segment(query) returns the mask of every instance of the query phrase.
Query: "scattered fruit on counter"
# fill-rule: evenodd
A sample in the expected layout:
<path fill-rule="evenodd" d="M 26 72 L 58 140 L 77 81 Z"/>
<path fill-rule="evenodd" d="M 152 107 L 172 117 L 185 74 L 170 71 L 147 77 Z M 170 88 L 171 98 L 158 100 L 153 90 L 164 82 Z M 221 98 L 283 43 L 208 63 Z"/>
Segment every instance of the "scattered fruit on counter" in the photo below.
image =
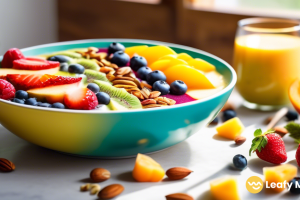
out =
<path fill-rule="evenodd" d="M 141 182 L 158 182 L 162 180 L 165 175 L 165 172 L 163 168 L 155 161 L 150 157 L 146 155 L 140 154 L 138 154 L 136 160 L 134 168 L 132 172 L 133 177 L 136 181 Z"/>
<path fill-rule="evenodd" d="M 8 81 L 1 79 L 0 80 L 0 99 L 8 100 L 14 98 L 15 94 L 16 91 L 14 86 L 10 83 Z"/>
<path fill-rule="evenodd" d="M 173 167 L 175 168 L 171 168 L 166 171 L 166 174 L 170 180 L 180 180 L 186 177 L 191 173 L 194 172 L 189 169 L 184 167 Z"/>
<path fill-rule="evenodd" d="M 247 167 L 247 160 L 243 155 L 239 154 L 238 154 L 234 156 L 233 159 L 233 164 L 236 169 L 243 170 Z"/>
<path fill-rule="evenodd" d="M 134 71 L 138 71 L 141 67 L 146 67 L 147 65 L 147 61 L 144 57 L 136 55 L 134 56 L 130 59 L 130 66 Z"/>
<path fill-rule="evenodd" d="M 222 112 L 223 118 L 223 120 L 224 122 L 237 116 L 236 112 L 233 110 L 226 110 Z"/>
<path fill-rule="evenodd" d="M 249 155 L 251 156 L 251 153 L 255 151 L 258 157 L 263 160 L 274 164 L 280 164 L 286 161 L 287 160 L 287 156 L 284 143 L 281 137 L 272 130 L 268 130 L 264 134 L 261 129 L 257 129 L 254 133 L 254 139 L 253 139 L 251 147 L 249 151 Z"/>
<path fill-rule="evenodd" d="M 120 51 L 124 52 L 125 48 L 124 45 L 123 45 L 120 43 L 114 42 L 110 44 L 108 48 L 108 52 L 109 54 L 113 54 L 118 51 Z"/>
<path fill-rule="evenodd" d="M 107 169 L 101 168 L 97 168 L 93 169 L 90 173 L 90 178 L 95 182 L 102 182 L 108 180 L 110 178 L 111 174 Z"/>
<path fill-rule="evenodd" d="M 193 200 L 195 199 L 191 196 L 187 194 L 183 193 L 172 193 L 174 194 L 170 194 L 165 196 L 166 198 L 166 200 Z"/>
<path fill-rule="evenodd" d="M 118 184 L 114 184 L 107 186 L 101 190 L 98 194 L 98 197 L 101 199 L 111 199 L 119 195 L 124 191 L 124 187 L 122 185 Z"/>
<path fill-rule="evenodd" d="M 14 163 L 13 163 L 10 161 L 4 158 L 0 158 L 0 171 L 5 172 L 10 172 L 15 170 L 15 166 Z"/>
<path fill-rule="evenodd" d="M 64 97 L 64 103 L 68 108 L 73 109 L 86 110 L 90 110 L 95 109 L 98 104 L 98 101 L 96 96 L 92 91 L 87 88 L 74 88 L 76 89 L 68 90 L 66 93 Z"/>
<path fill-rule="evenodd" d="M 284 116 L 286 117 L 288 121 L 294 121 L 298 119 L 298 117 L 299 117 L 297 112 L 292 110 L 288 110 L 287 114 Z"/>
<path fill-rule="evenodd" d="M 240 145 L 244 143 L 246 141 L 246 137 L 242 136 L 237 136 L 235 139 L 235 141 L 236 145 Z"/>
<path fill-rule="evenodd" d="M 208 124 L 211 125 L 218 125 L 219 121 L 219 118 L 217 116 Z"/>
<path fill-rule="evenodd" d="M 293 166 L 295 165 L 288 164 L 284 164 L 282 165 L 271 167 L 264 167 L 263 170 L 265 181 L 268 181 L 269 184 L 274 183 L 272 182 L 276 183 L 276 187 L 272 188 L 272 187 L 270 188 L 276 192 L 281 192 L 286 189 L 285 188 L 284 186 L 285 182 L 288 182 L 292 180 L 297 174 L 297 167 Z"/>
<path fill-rule="evenodd" d="M 238 183 L 236 178 L 230 176 L 226 176 L 217 179 L 210 182 L 210 190 L 213 196 L 216 200 L 239 200 L 241 199 L 238 192 Z"/>
<path fill-rule="evenodd" d="M 241 121 L 238 117 L 236 117 L 229 120 L 228 120 L 222 124 L 217 127 L 216 128 L 218 135 L 219 135 L 226 138 L 233 140 L 243 132 L 244 128 L 244 126 Z"/>
<path fill-rule="evenodd" d="M 293 194 L 300 194 L 300 187 L 299 189 L 300 182 L 300 178 L 298 177 L 297 177 L 293 179 L 288 183 L 291 184 L 291 188 L 290 188 L 289 192 Z"/>
<path fill-rule="evenodd" d="M 1 63 L 1 67 L 4 68 L 11 68 L 13 67 L 13 63 L 16 59 L 17 60 L 25 58 L 23 54 L 19 49 L 15 48 L 12 48 L 10 49 L 4 54 L 3 59 Z"/>

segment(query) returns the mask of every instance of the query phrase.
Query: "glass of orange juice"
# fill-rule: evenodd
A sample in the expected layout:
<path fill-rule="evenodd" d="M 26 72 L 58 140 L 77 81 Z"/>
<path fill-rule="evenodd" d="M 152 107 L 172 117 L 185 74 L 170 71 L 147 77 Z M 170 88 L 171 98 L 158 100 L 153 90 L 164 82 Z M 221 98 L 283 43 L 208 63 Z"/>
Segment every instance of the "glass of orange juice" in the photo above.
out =
<path fill-rule="evenodd" d="M 240 20 L 235 40 L 234 57 L 233 65 L 237 73 L 238 78 L 236 88 L 245 100 L 244 105 L 249 108 L 263 110 L 273 110 L 289 104 L 288 91 L 289 86 L 296 78 L 300 77 L 300 23 L 296 20 L 264 18 L 249 18 Z"/>

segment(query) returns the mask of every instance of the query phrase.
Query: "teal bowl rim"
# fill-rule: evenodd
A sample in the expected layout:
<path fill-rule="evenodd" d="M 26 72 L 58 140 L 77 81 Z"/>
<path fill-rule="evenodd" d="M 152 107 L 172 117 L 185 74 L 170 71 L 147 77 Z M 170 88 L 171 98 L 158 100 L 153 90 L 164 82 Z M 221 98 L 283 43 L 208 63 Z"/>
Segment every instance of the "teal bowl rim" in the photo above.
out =
<path fill-rule="evenodd" d="M 163 45 L 176 48 L 180 48 L 202 54 L 217 60 L 222 63 L 230 70 L 231 74 L 231 80 L 229 84 L 224 88 L 220 91 L 212 95 L 202 99 L 186 103 L 181 104 L 174 106 L 163 107 L 148 109 L 136 109 L 132 110 L 114 111 L 85 110 L 65 109 L 46 108 L 40 107 L 35 106 L 35 107 L 28 105 L 24 105 L 9 101 L 1 99 L 0 98 L 0 102 L 2 102 L 13 105 L 27 108 L 55 112 L 78 113 L 85 114 L 89 114 L 120 113 L 148 112 L 151 112 L 159 110 L 174 109 L 189 106 L 207 101 L 215 98 L 223 94 L 228 92 L 233 89 L 235 85 L 237 80 L 237 76 L 233 68 L 225 61 L 218 57 L 214 55 L 198 49 L 182 45 L 151 40 L 135 39 L 126 39 L 108 38 L 104 39 L 93 39 L 77 40 L 64 42 L 60 42 L 38 45 L 21 49 L 21 51 L 34 49 L 37 48 L 61 45 L 76 44 L 92 42 L 107 42 L 111 41 L 120 42 L 141 42 L 156 45 Z M 1 56 L 0 59 L 1 61 L 3 56 Z"/>

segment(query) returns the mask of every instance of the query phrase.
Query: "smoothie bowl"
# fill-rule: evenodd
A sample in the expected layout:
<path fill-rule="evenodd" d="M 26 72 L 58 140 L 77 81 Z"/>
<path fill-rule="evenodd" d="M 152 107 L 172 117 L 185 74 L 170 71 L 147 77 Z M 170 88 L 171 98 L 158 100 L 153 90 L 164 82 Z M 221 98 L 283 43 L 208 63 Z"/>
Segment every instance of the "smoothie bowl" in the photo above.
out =
<path fill-rule="evenodd" d="M 20 51 L 13 49 L 1 57 L 0 84 L 7 84 L 6 93 L 2 92 L 0 102 L 0 123 L 11 132 L 27 141 L 43 147 L 62 152 L 81 156 L 115 158 L 133 156 L 139 153 L 148 153 L 157 151 L 167 148 L 185 140 L 213 120 L 227 100 L 236 82 L 236 75 L 234 71 L 227 63 L 213 55 L 193 48 L 172 44 L 153 41 L 124 39 L 97 39 L 56 43 L 26 48 Z"/>

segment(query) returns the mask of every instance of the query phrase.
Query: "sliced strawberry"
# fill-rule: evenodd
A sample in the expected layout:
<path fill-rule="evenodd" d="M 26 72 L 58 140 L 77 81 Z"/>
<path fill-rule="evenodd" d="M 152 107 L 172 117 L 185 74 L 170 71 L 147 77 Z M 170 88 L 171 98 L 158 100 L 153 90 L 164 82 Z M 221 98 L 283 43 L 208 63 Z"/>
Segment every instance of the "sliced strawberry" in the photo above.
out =
<path fill-rule="evenodd" d="M 71 90 L 67 91 L 64 97 L 64 102 L 67 107 L 71 109 L 88 110 L 90 110 L 95 109 L 98 104 L 98 101 L 96 95 L 92 91 L 87 88 L 78 88 Z"/>
<path fill-rule="evenodd" d="M 25 58 L 13 61 L 13 67 L 14 69 L 27 70 L 39 70 L 48 69 L 52 68 L 59 67 L 60 63 L 55 61 L 49 61 L 42 58 L 32 57 L 28 57 L 26 58 Z"/>
<path fill-rule="evenodd" d="M 11 48 L 13 49 L 10 49 L 4 54 L 3 59 L 1 63 L 2 68 L 12 68 L 13 66 L 13 61 L 16 60 L 22 59 L 25 58 L 24 56 L 20 50 L 16 48 Z"/>
<path fill-rule="evenodd" d="M 75 77 L 69 77 L 59 76 L 44 74 L 8 74 L 6 77 L 7 80 L 14 85 L 17 90 L 27 90 L 35 88 L 39 88 L 57 85 L 62 85 L 75 83 L 81 81 L 82 77 L 73 78 Z"/>

